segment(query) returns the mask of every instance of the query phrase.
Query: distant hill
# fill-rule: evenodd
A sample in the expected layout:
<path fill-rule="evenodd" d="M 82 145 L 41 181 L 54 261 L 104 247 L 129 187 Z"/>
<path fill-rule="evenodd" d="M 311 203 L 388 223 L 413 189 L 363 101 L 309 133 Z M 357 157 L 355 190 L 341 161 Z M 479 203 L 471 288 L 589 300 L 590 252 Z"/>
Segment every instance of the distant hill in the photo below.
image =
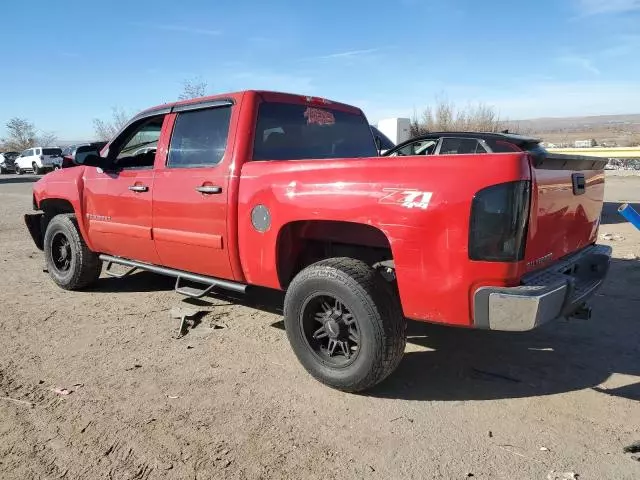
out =
<path fill-rule="evenodd" d="M 572 143 L 577 140 L 595 139 L 599 144 L 604 143 L 616 144 L 620 146 L 628 146 L 635 143 L 640 145 L 640 114 L 628 114 L 624 115 L 610 115 L 575 117 L 550 118 L 539 118 L 505 122 L 506 127 L 515 132 L 541 137 L 545 142 L 558 143 Z"/>

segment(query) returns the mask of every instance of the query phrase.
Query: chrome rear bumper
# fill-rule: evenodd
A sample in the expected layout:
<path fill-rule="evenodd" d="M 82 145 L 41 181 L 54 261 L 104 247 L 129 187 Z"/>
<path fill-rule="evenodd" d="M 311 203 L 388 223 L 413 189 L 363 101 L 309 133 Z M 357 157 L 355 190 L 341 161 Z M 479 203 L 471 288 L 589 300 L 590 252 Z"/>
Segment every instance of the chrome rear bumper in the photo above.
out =
<path fill-rule="evenodd" d="M 611 247 L 600 245 L 593 245 L 563 259 L 545 269 L 528 275 L 523 278 L 521 287 L 481 287 L 474 293 L 474 327 L 479 328 L 508 331 L 525 331 L 533 329 L 542 324 L 555 319 L 570 316 L 584 307 L 585 303 L 603 283 L 609 268 L 611 253 Z"/>

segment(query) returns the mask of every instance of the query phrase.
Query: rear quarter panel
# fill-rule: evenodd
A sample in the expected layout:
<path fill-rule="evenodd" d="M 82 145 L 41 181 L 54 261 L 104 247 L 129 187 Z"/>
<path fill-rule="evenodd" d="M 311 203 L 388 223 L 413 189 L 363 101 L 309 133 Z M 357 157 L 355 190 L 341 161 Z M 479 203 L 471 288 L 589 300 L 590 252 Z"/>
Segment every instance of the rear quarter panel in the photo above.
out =
<path fill-rule="evenodd" d="M 516 284 L 523 265 L 468 261 L 468 238 L 470 206 L 474 193 L 486 186 L 519 179 L 528 179 L 531 174 L 525 154 L 460 155 L 424 157 L 384 157 L 342 160 L 266 161 L 244 163 L 241 172 L 238 209 L 239 250 L 242 268 L 248 283 L 280 289 L 277 271 L 277 244 L 279 231 L 290 222 L 305 220 L 332 220 L 362 223 L 378 228 L 388 239 L 392 250 L 404 314 L 410 318 L 461 325 L 471 325 L 470 293 L 478 285 L 503 285 Z M 252 227 L 251 210 L 260 203 L 268 208 L 272 218 L 270 229 L 262 234 Z M 412 191 L 431 194 L 427 208 L 411 207 L 402 203 Z"/>

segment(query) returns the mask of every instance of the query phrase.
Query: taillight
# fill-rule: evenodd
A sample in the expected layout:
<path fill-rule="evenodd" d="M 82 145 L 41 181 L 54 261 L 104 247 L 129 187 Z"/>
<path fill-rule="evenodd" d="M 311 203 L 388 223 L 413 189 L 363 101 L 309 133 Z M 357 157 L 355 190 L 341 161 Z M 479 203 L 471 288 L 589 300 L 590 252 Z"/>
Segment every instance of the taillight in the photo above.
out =
<path fill-rule="evenodd" d="M 523 260 L 530 201 L 530 181 L 515 181 L 491 186 L 477 192 L 472 201 L 469 240 L 469 258 L 475 260 L 501 262 L 511 262 Z"/>

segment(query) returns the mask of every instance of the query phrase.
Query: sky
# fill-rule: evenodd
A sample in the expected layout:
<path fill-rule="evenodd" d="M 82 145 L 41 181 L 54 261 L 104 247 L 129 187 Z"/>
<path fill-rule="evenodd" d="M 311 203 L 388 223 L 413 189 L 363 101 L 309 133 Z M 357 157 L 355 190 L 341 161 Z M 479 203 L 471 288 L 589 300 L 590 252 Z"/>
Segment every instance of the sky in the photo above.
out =
<path fill-rule="evenodd" d="M 3 4 L 3 26 L 0 30 L 0 56 L 3 66 L 0 78 L 0 138 L 8 118 L 23 117 L 34 123 L 39 130 L 54 132 L 60 140 L 91 139 L 94 118 L 109 119 L 114 106 L 131 113 L 178 98 L 185 78 L 205 81 L 211 94 L 254 88 L 314 95 L 362 107 L 372 124 L 383 118 L 412 115 L 441 98 L 461 106 L 481 102 L 495 107 L 503 119 L 640 113 L 640 0 L 541 0 L 524 2 L 496 0 L 327 0 L 312 2 L 273 0 L 266 2 L 238 0 L 111 0 L 107 2 L 28 0 Z"/>

